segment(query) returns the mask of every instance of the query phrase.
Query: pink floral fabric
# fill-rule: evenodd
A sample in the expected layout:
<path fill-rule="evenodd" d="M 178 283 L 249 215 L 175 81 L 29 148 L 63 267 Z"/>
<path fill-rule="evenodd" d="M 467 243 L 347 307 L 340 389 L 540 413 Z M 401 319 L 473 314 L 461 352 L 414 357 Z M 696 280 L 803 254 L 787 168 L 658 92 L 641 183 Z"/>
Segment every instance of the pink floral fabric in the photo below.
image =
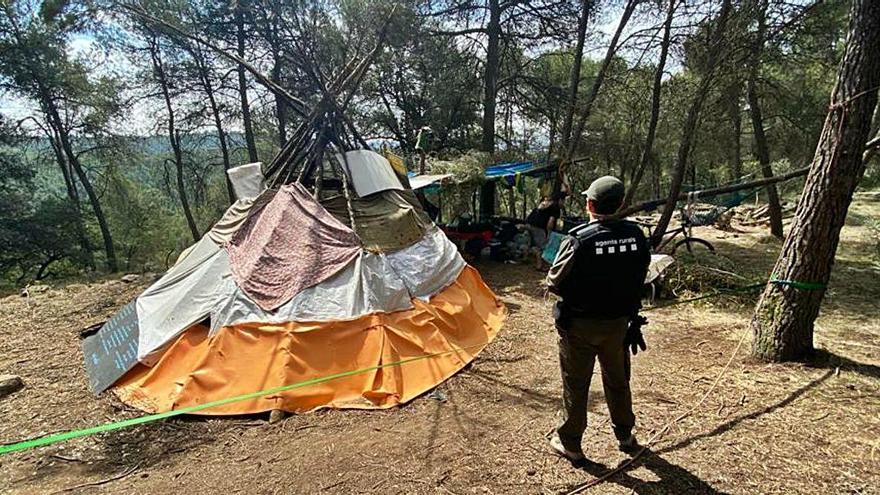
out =
<path fill-rule="evenodd" d="M 282 187 L 262 210 L 252 215 L 235 235 L 227 247 L 233 277 L 240 288 L 265 311 L 274 310 L 303 290 L 329 278 L 341 270 L 362 251 L 361 243 L 355 232 L 329 214 L 299 182 Z"/>

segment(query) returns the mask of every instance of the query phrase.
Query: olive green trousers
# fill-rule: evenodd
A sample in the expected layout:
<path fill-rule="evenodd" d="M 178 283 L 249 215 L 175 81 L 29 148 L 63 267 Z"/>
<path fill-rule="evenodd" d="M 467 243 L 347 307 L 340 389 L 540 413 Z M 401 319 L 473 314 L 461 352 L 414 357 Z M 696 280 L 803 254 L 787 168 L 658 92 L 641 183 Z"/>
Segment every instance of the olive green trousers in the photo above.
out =
<path fill-rule="evenodd" d="M 601 368 L 604 393 L 615 435 L 619 441 L 629 438 L 635 423 L 630 386 L 630 356 L 623 344 L 628 321 L 626 317 L 612 320 L 601 320 L 582 318 L 572 318 L 565 329 L 557 328 L 559 336 L 559 357 L 562 375 L 564 418 L 557 431 L 565 448 L 580 453 L 582 437 L 587 426 L 587 407 L 590 383 L 597 357 Z"/>

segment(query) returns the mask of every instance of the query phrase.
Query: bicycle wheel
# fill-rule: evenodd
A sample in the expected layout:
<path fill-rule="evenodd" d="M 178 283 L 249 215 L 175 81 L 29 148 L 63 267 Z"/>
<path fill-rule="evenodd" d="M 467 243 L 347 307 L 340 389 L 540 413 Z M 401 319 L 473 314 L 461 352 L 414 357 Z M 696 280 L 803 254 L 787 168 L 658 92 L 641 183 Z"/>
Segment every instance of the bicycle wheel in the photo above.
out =
<path fill-rule="evenodd" d="M 677 253 L 680 247 L 684 245 L 689 254 L 715 253 L 715 248 L 711 243 L 703 239 L 692 237 L 688 237 L 676 242 L 672 250 L 673 254 Z"/>

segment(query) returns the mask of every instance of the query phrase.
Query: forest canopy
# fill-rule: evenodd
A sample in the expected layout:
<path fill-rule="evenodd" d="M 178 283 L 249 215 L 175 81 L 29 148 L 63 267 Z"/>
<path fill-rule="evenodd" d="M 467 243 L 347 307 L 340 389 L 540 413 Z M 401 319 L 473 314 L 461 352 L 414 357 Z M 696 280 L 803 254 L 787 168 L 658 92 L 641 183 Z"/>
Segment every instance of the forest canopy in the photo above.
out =
<path fill-rule="evenodd" d="M 234 2 L 143 0 L 139 2 L 2 0 L 0 4 L 0 241 L 0 274 L 7 285 L 92 272 L 161 270 L 217 219 L 234 198 L 224 170 L 247 162 L 269 162 L 302 118 L 289 102 L 269 90 L 248 71 L 206 44 L 183 38 L 134 12 L 145 12 L 249 63 L 273 82 L 309 104 L 321 98 L 314 74 L 335 75 L 374 46 L 380 28 L 387 23 L 385 46 L 362 83 L 347 113 L 368 143 L 416 160 L 419 130 L 431 128 L 424 147 L 439 164 L 481 151 L 493 161 L 520 160 L 561 163 L 577 158 L 568 171 L 575 190 L 607 172 L 620 176 L 632 190 L 630 201 L 666 196 L 675 170 L 682 168 L 687 186 L 712 186 L 767 172 L 784 173 L 808 165 L 816 149 L 846 37 L 848 2 L 568 0 L 421 0 L 387 1 L 239 0 Z M 863 182 L 878 182 L 876 157 Z M 795 183 L 780 187 L 782 194 L 798 190 Z M 760 137 L 755 131 L 755 109 L 759 109 Z"/>

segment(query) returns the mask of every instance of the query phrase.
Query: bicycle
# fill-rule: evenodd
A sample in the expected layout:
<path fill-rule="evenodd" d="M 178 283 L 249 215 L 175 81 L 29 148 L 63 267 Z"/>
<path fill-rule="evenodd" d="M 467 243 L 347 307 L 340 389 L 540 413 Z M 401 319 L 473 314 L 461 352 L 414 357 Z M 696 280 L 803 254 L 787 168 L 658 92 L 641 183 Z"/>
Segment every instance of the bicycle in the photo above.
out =
<path fill-rule="evenodd" d="M 707 250 L 710 254 L 715 254 L 715 247 L 708 241 L 693 235 L 693 227 L 698 226 L 711 225 L 717 217 L 717 215 L 714 209 L 702 216 L 694 212 L 690 205 L 680 209 L 681 223 L 679 227 L 668 230 L 664 233 L 661 242 L 654 248 L 654 252 L 660 253 L 672 246 L 667 252 L 674 255 L 676 254 L 681 246 L 685 246 L 689 254 L 698 254 Z M 642 226 L 652 230 L 655 225 L 641 222 L 637 222 Z M 680 234 L 684 234 L 684 238 L 673 242 Z M 701 245 L 702 249 L 696 247 Z"/>

